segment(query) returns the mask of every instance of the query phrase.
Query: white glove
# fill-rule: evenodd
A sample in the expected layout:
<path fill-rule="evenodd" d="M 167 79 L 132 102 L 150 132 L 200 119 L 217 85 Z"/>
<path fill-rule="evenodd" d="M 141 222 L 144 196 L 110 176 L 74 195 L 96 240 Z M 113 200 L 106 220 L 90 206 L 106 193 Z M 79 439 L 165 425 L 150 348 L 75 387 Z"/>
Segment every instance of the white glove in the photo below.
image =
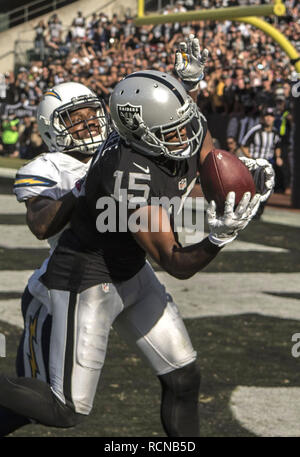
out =
<path fill-rule="evenodd" d="M 207 210 L 207 219 L 210 230 L 209 239 L 212 243 L 221 247 L 228 243 L 232 242 L 236 237 L 239 231 L 244 229 L 256 213 L 260 203 L 260 195 L 256 194 L 251 200 L 251 192 L 246 192 L 242 198 L 235 211 L 234 212 L 235 200 L 235 192 L 229 192 L 226 198 L 224 213 L 222 216 L 217 216 L 216 211 L 216 203 L 212 200 Z"/>
<path fill-rule="evenodd" d="M 270 196 L 273 191 L 275 183 L 275 173 L 273 168 L 269 161 L 265 159 L 253 159 L 246 157 L 238 157 L 244 164 L 252 174 L 256 186 L 257 192 L 261 193 L 261 202 L 265 202 Z"/>
<path fill-rule="evenodd" d="M 193 34 L 190 34 L 186 44 L 186 42 L 182 42 L 179 44 L 180 50 L 176 52 L 175 59 L 175 63 L 174 67 L 176 72 L 181 79 L 184 86 L 187 91 L 191 91 L 198 88 L 199 83 L 204 77 L 204 70 L 206 62 L 208 57 L 209 51 L 206 49 L 204 49 L 201 56 L 200 47 L 198 38 L 195 38 Z"/>

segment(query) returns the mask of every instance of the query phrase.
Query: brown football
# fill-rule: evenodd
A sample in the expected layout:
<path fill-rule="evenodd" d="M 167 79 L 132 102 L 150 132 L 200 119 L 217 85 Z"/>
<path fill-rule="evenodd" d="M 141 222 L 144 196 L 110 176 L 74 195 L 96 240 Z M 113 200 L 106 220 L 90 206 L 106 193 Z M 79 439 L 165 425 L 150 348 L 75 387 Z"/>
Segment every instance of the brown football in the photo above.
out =
<path fill-rule="evenodd" d="M 235 192 L 236 196 L 235 205 L 239 203 L 245 192 L 250 191 L 252 196 L 254 196 L 256 192 L 254 181 L 251 174 L 245 165 L 235 156 L 231 153 L 227 151 L 219 149 L 214 149 L 206 157 L 200 171 L 200 180 L 203 193 L 209 203 L 212 199 L 216 202 L 218 214 L 223 214 L 224 210 L 224 206 L 227 194 L 231 191 Z"/>

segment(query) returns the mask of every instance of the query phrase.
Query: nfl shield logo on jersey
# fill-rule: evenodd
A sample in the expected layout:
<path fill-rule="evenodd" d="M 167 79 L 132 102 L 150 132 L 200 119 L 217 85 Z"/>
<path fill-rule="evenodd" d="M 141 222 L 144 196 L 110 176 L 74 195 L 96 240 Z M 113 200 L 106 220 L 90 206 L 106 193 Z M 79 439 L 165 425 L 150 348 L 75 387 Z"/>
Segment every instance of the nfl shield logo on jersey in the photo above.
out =
<path fill-rule="evenodd" d="M 187 184 L 187 178 L 183 178 L 183 179 L 179 181 L 178 186 L 179 190 L 184 190 L 186 188 Z"/>
<path fill-rule="evenodd" d="M 128 129 L 132 130 L 136 130 L 139 126 L 139 122 L 136 118 L 135 115 L 137 114 L 141 117 L 142 110 L 142 106 L 134 106 L 129 103 L 125 104 L 127 105 L 117 105 L 118 113 L 118 115 L 121 121 Z"/>
<path fill-rule="evenodd" d="M 109 291 L 109 283 L 102 283 L 102 289 L 104 293 L 108 293 Z"/>

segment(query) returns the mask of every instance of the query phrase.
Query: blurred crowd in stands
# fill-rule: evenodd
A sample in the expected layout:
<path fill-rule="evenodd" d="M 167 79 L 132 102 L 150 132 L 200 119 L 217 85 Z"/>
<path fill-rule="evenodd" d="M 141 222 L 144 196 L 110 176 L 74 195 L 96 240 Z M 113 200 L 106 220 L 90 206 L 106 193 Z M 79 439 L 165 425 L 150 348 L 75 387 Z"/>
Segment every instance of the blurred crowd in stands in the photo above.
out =
<path fill-rule="evenodd" d="M 204 21 L 136 27 L 133 19 L 129 14 L 122 18 L 115 14 L 111 17 L 101 12 L 86 18 L 79 10 L 69 24 L 62 24 L 58 12 L 49 17 L 48 21 L 40 20 L 35 27 L 35 35 L 30 64 L 0 76 L 0 112 L 2 120 L 0 154 L 29 159 L 44 151 L 45 147 L 38 134 L 35 116 L 36 108 L 46 88 L 65 81 L 78 81 L 90 87 L 107 102 L 112 91 L 119 80 L 131 72 L 148 68 L 173 73 L 174 55 L 179 43 L 192 33 L 199 38 L 202 49 L 206 47 L 210 52 L 205 78 L 201 83 L 198 105 L 207 118 L 217 146 L 225 148 L 232 147 L 231 140 L 233 138 L 237 154 L 243 153 L 242 142 L 249 129 L 262 120 L 262 110 L 265 106 L 274 108 L 274 126 L 281 138 L 282 156 L 285 170 L 280 179 L 279 188 L 287 191 L 290 187 L 290 181 L 293 129 L 291 89 L 296 73 L 288 57 L 272 39 L 259 30 L 245 23 Z M 296 49 L 300 52 L 300 2 L 296 0 L 286 0 L 287 13 L 282 19 L 274 16 L 265 18 L 288 38 Z M 172 6 L 167 5 L 161 13 L 182 12 L 197 9 L 268 3 L 262 0 L 177 0 Z"/>

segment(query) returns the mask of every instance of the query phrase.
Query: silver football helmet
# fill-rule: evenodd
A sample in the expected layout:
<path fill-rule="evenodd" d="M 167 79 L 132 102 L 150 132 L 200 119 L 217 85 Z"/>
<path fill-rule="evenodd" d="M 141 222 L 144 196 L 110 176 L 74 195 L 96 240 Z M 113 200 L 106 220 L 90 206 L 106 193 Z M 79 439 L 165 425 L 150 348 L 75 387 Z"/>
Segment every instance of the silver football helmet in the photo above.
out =
<path fill-rule="evenodd" d="M 87 87 L 79 83 L 71 82 L 65 82 L 55 86 L 45 92 L 37 110 L 37 119 L 39 131 L 50 152 L 64 152 L 77 151 L 89 155 L 93 154 L 97 148 L 107 137 L 110 130 L 110 122 L 104 104 L 98 96 Z M 74 123 L 70 117 L 70 113 L 81 108 L 92 108 L 96 114 L 89 118 Z M 84 137 L 80 138 L 79 131 L 84 131 Z M 76 130 L 76 139 L 74 134 Z"/>
<path fill-rule="evenodd" d="M 192 156 L 198 151 L 203 135 L 203 129 L 201 121 L 202 116 L 192 98 L 188 95 L 180 82 L 169 74 L 152 70 L 134 72 L 117 84 L 110 98 L 110 109 L 113 125 L 121 137 L 137 151 L 145 155 L 158 156 L 163 155 L 172 159 L 181 160 Z"/>

